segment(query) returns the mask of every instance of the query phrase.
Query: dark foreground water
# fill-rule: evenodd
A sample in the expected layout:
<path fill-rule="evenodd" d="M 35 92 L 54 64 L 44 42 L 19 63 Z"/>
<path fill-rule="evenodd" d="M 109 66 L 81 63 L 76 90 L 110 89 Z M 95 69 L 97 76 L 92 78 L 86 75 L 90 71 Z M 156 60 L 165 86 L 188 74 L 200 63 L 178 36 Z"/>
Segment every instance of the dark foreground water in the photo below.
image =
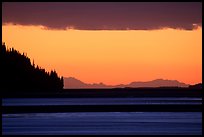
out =
<path fill-rule="evenodd" d="M 202 135 L 202 112 L 70 112 L 68 113 L 32 113 L 10 114 L 2 114 L 2 134 L 5 135 L 62 135 Z M 146 105 L 157 104 L 162 105 L 175 104 L 173 105 L 180 104 L 188 105 L 193 104 L 202 104 L 202 98 L 5 98 L 1 100 L 3 106 L 32 106 L 69 105 L 139 105 Z"/>
<path fill-rule="evenodd" d="M 202 104 L 202 98 L 197 98 L 177 97 L 171 97 L 173 98 L 165 97 L 161 98 L 156 97 L 158 98 L 4 98 L 2 101 L 2 105 L 5 106 L 20 106 L 47 105 L 144 105 L 148 104 L 152 105 L 156 104 L 163 105 L 173 105 L 180 104 L 184 105 L 195 104 L 199 105 Z"/>
<path fill-rule="evenodd" d="M 162 134 L 169 135 L 202 135 L 202 112 L 85 112 L 81 113 L 42 113 L 20 114 L 2 114 L 2 135 L 13 135 L 11 134 L 19 135 L 34 135 L 38 134 L 40 135 L 44 134 L 49 135 L 55 134 L 60 135 L 72 135 L 70 134 L 79 135 L 88 135 L 92 134 L 96 135 L 106 135 L 110 134 L 119 135 L 132 135 L 130 134 L 139 135 L 158 135 Z"/>

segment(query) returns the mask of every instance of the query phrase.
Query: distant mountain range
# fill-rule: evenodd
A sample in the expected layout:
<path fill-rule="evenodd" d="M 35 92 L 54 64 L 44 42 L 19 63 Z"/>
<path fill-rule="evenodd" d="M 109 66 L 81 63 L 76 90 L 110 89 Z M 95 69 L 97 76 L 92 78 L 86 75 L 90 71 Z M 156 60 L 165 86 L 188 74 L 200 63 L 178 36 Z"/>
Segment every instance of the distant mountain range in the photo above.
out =
<path fill-rule="evenodd" d="M 65 76 L 64 81 L 64 88 L 67 89 L 74 89 L 91 88 L 133 88 L 150 87 L 189 87 L 189 85 L 178 81 L 176 80 L 170 80 L 158 79 L 150 81 L 144 82 L 132 82 L 128 84 L 112 85 L 106 85 L 102 83 L 92 83 L 94 84 L 85 83 L 73 77 L 70 77 L 66 78 Z"/>

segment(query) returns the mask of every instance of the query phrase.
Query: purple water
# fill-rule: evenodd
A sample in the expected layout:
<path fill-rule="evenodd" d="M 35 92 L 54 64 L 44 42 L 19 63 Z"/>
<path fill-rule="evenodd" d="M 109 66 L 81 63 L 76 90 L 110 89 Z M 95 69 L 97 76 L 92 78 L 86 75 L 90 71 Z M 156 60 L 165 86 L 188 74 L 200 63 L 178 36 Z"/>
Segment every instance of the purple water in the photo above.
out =
<path fill-rule="evenodd" d="M 51 113 L 7 114 L 2 114 L 2 134 L 5 135 L 202 135 L 202 112 L 77 112 L 73 113 Z M 171 104 L 202 104 L 202 98 L 6 98 L 2 99 L 2 106 L 12 106 L 53 105 L 138 105 L 138 104 L 142 105 L 149 104 L 147 105 L 156 104 L 164 105 Z"/>
<path fill-rule="evenodd" d="M 20 114 L 2 114 L 2 134 L 5 135 L 162 135 L 202 135 L 202 112 L 86 112 L 81 113 L 42 113 Z"/>
<path fill-rule="evenodd" d="M 6 98 L 2 99 L 2 105 L 5 106 L 22 106 L 41 105 L 136 105 L 155 104 L 166 105 L 171 104 L 169 105 L 176 104 L 188 105 L 191 104 L 202 104 L 202 98 L 179 98 L 173 97 L 175 98 Z"/>

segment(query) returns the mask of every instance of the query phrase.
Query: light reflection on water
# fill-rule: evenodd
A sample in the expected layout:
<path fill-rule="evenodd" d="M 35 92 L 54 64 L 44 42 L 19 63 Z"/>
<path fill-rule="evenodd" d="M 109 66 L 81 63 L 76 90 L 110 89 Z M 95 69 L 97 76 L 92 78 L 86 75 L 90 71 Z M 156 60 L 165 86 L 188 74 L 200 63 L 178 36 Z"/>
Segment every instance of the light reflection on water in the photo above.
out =
<path fill-rule="evenodd" d="M 75 113 L 42 113 L 20 114 L 2 114 L 2 134 L 32 134 L 68 134 L 100 134 L 98 135 L 107 134 L 113 134 L 117 135 L 124 134 L 142 134 L 146 135 L 151 134 L 155 135 L 164 134 L 187 134 L 202 135 L 202 112 L 77 112 Z"/>
<path fill-rule="evenodd" d="M 8 114 L 2 114 L 2 134 L 5 135 L 73 135 L 202 135 L 202 112 L 71 112 L 69 113 L 36 113 Z M 202 98 L 5 98 L 1 100 L 3 106 L 18 106 L 47 105 L 117 105 L 121 105 L 156 104 L 202 104 Z"/>

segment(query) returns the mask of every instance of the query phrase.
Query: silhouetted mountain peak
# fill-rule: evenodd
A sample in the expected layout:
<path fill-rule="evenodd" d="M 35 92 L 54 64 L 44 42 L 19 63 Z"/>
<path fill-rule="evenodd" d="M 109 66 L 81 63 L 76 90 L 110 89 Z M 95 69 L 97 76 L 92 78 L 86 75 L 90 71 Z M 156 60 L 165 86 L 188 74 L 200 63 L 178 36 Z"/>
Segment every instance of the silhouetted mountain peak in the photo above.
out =
<path fill-rule="evenodd" d="M 67 79 L 67 80 L 79 82 L 83 83 L 83 82 L 73 77 L 69 77 L 65 79 Z"/>
<path fill-rule="evenodd" d="M 69 78 L 64 78 L 64 84 L 65 88 L 86 88 L 86 84 L 83 82 L 73 77 L 67 77 Z"/>
<path fill-rule="evenodd" d="M 112 86 L 108 85 L 105 85 L 105 84 L 101 82 L 99 83 L 95 83 L 91 84 L 85 83 L 73 77 L 68 77 L 70 78 L 64 78 L 65 84 L 64 82 L 65 88 L 123 88 L 128 87 L 132 88 L 145 87 L 187 87 L 190 85 L 183 83 L 182 83 L 176 80 L 159 79 L 157 79 L 149 81 L 144 82 L 140 81 L 136 82 L 132 82 L 129 84 L 121 84 Z"/>
<path fill-rule="evenodd" d="M 158 79 L 153 80 L 144 82 L 132 82 L 128 85 L 126 86 L 131 87 L 187 87 L 190 85 L 183 83 L 182 83 L 176 80 L 159 79 Z"/>
<path fill-rule="evenodd" d="M 106 85 L 105 84 L 101 82 L 100 83 L 96 83 L 88 84 L 90 83 L 85 83 L 73 77 L 67 77 L 69 78 L 64 78 L 64 82 L 65 88 L 112 88 L 110 86 Z"/>

